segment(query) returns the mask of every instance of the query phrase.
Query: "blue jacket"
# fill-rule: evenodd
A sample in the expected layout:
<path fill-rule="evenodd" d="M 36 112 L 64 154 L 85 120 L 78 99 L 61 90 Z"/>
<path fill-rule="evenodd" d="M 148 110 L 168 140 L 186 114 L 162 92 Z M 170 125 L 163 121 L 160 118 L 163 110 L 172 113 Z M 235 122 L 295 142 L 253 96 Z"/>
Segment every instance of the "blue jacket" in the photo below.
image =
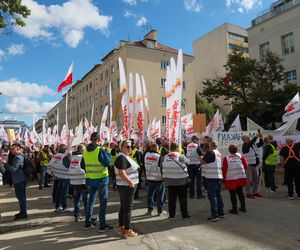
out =
<path fill-rule="evenodd" d="M 11 172 L 11 175 L 13 184 L 21 183 L 22 182 L 26 182 L 26 176 L 22 168 L 24 167 L 24 156 L 22 153 L 15 156 L 11 164 L 6 163 L 5 166 L 6 169 Z"/>

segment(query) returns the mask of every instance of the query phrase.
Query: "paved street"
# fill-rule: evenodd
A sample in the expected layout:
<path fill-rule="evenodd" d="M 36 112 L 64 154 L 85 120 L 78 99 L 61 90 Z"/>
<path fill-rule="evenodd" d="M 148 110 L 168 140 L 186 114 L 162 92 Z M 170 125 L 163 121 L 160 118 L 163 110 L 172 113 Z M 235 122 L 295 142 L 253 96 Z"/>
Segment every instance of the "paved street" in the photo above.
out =
<path fill-rule="evenodd" d="M 207 199 L 189 199 L 188 203 L 191 219 L 182 220 L 178 213 L 176 219 L 170 220 L 165 217 L 151 216 L 144 216 L 146 209 L 145 190 L 142 190 L 142 199 L 134 202 L 133 226 L 140 234 L 138 238 L 125 240 L 118 237 L 115 229 L 107 233 L 99 233 L 97 229 L 83 230 L 84 222 L 74 223 L 72 215 L 56 215 L 53 211 L 53 206 L 51 202 L 51 189 L 38 190 L 36 185 L 30 185 L 28 189 L 28 206 L 29 218 L 26 220 L 14 222 L 13 216 L 17 211 L 17 202 L 14 196 L 13 189 L 6 187 L 0 187 L 0 206 L 2 214 L 0 229 L 0 249 L 7 249 L 120 249 L 240 249 L 300 249 L 300 200 L 288 200 L 286 196 L 286 187 L 280 186 L 278 192 L 274 194 L 268 194 L 263 191 L 264 197 L 253 200 L 247 199 L 248 213 L 236 215 L 226 214 L 226 218 L 214 223 L 205 220 L 209 213 L 209 204 Z M 108 205 L 107 218 L 108 223 L 117 227 L 118 197 L 116 192 L 111 191 Z M 230 207 L 229 195 L 226 190 L 222 192 L 226 212 Z M 68 199 L 70 209 L 72 200 Z"/>

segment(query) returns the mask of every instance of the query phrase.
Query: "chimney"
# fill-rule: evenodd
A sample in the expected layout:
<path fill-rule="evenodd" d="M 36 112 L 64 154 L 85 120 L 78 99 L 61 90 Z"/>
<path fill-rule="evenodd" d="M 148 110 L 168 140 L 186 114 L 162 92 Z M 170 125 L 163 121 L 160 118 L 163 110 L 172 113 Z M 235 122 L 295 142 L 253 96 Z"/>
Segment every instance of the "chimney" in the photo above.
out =
<path fill-rule="evenodd" d="M 157 30 L 153 29 L 151 31 L 147 33 L 144 37 L 145 40 L 152 40 L 156 42 L 157 42 Z"/>

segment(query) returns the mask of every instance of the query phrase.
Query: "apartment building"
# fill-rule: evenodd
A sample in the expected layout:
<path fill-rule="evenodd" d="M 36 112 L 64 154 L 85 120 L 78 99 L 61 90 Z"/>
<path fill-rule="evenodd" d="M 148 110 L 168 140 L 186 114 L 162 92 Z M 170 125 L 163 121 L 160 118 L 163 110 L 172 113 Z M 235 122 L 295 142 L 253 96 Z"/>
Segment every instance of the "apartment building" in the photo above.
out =
<path fill-rule="evenodd" d="M 249 53 L 250 57 L 255 58 L 261 61 L 265 60 L 268 50 L 276 53 L 283 59 L 282 63 L 285 69 L 285 74 L 286 82 L 295 82 L 300 83 L 300 0 L 281 0 L 273 3 L 270 8 L 262 12 L 252 22 L 252 26 L 248 29 L 249 43 Z"/>
<path fill-rule="evenodd" d="M 195 86 L 197 93 L 202 92 L 203 90 L 203 82 L 207 79 L 212 79 L 218 76 L 225 76 L 226 72 L 224 66 L 226 64 L 227 60 L 229 54 L 233 49 L 238 48 L 244 52 L 244 53 L 248 54 L 248 37 L 246 29 L 228 23 L 224 23 L 224 24 L 220 26 L 201 37 L 197 39 L 193 42 L 193 56 L 196 58 L 193 62 L 193 70 L 195 82 Z M 215 102 L 219 107 L 223 114 L 227 114 L 231 109 L 231 103 L 221 98 L 215 100 Z"/>
<path fill-rule="evenodd" d="M 165 88 L 166 69 L 171 57 L 177 58 L 178 50 L 169 47 L 158 42 L 156 30 L 152 30 L 145 35 L 143 40 L 134 42 L 128 41 L 120 41 L 119 47 L 112 50 L 101 59 L 102 63 L 96 65 L 79 81 L 74 84 L 63 97 L 61 101 L 47 113 L 49 126 L 54 126 L 57 121 L 57 113 L 58 111 L 59 131 L 65 122 L 66 116 L 66 96 L 68 95 L 67 117 L 70 128 L 75 128 L 81 119 L 85 117 L 90 121 L 91 118 L 93 102 L 94 104 L 93 126 L 99 125 L 105 107 L 109 102 L 109 84 L 111 81 L 112 87 L 112 105 L 114 109 L 117 96 L 120 92 L 120 86 L 118 62 L 118 57 L 121 57 L 123 61 L 127 80 L 130 72 L 137 73 L 144 76 L 146 84 L 150 110 L 150 119 L 156 118 L 161 120 L 163 126 L 166 121 L 165 111 L 166 107 Z M 185 54 L 183 56 L 184 65 L 182 114 L 195 113 L 195 86 L 192 73 L 192 62 L 195 57 Z M 120 128 L 122 124 L 122 113 L 121 111 L 116 121 Z"/>

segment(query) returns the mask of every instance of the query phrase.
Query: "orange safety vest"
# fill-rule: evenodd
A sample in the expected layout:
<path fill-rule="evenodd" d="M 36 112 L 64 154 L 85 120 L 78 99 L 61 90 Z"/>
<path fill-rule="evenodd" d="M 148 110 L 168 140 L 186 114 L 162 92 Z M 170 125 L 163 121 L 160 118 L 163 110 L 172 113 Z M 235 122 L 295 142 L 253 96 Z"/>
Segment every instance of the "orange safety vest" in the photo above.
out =
<path fill-rule="evenodd" d="M 294 144 L 290 145 L 292 146 L 285 145 L 289 148 L 289 152 L 288 156 L 284 161 L 284 165 L 286 164 L 288 160 L 293 158 L 300 163 L 300 159 L 296 156 L 293 150 Z"/>

